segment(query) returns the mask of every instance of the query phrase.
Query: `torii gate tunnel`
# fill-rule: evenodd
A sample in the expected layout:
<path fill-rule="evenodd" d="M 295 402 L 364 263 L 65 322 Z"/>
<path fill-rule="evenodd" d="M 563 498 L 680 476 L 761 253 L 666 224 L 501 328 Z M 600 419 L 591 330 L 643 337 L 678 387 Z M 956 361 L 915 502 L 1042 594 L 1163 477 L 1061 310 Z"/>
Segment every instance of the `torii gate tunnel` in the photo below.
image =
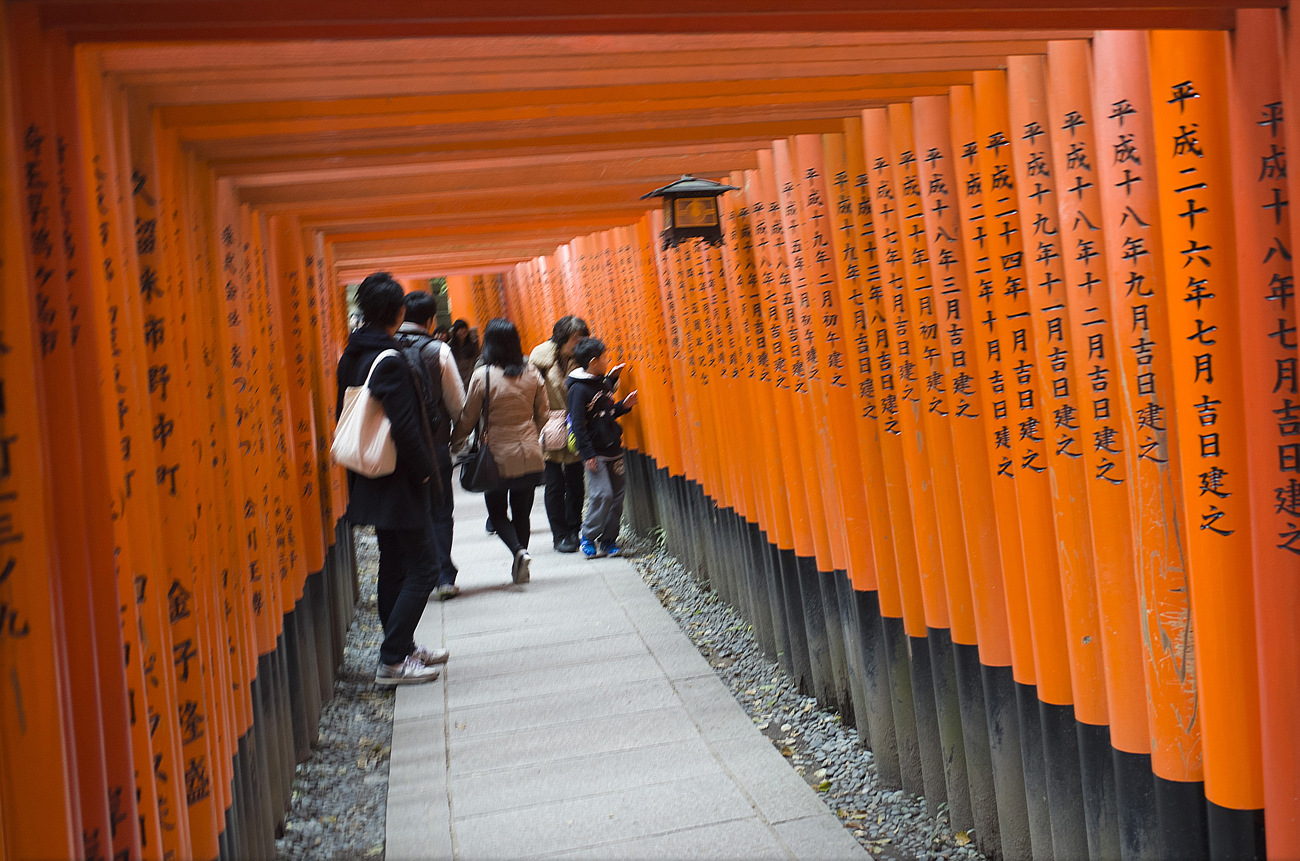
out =
<path fill-rule="evenodd" d="M 546 339 L 557 316 L 580 314 L 623 361 L 644 402 L 627 421 L 633 528 L 652 531 L 750 621 L 760 643 L 801 686 L 858 726 L 885 783 L 942 804 L 992 858 L 1300 859 L 1300 368 L 1293 269 L 1295 173 L 1286 173 L 1300 73 L 1300 29 L 1283 2 L 1104 0 L 801 0 L 500 0 L 456 5 L 399 0 L 29 0 L 5 4 L 0 33 L 4 113 L 0 285 L 0 858 L 272 858 L 274 833 L 338 667 L 357 584 L 342 472 L 330 463 L 335 363 L 347 335 L 346 286 L 381 268 L 413 283 L 445 275 L 455 317 L 514 319 L 529 346 Z M 661 244 L 662 215 L 639 196 L 687 172 L 738 187 L 721 198 L 724 244 Z"/>

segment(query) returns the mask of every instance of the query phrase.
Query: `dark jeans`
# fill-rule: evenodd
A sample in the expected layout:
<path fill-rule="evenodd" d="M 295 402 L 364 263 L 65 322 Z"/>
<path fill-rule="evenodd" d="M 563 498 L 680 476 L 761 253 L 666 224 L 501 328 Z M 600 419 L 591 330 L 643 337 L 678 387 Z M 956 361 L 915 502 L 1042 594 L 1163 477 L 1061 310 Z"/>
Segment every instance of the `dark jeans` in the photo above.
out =
<path fill-rule="evenodd" d="M 566 464 L 547 462 L 545 466 L 545 506 L 554 541 L 572 535 L 577 535 L 581 525 L 585 494 L 584 467 L 581 462 Z"/>
<path fill-rule="evenodd" d="M 522 548 L 527 548 L 531 532 L 530 515 L 534 503 L 536 486 L 532 484 L 520 484 L 486 492 L 485 500 L 490 520 L 496 530 L 497 535 L 513 554 Z"/>
<path fill-rule="evenodd" d="M 380 558 L 378 572 L 377 595 L 378 612 L 385 635 L 380 651 L 380 660 L 386 664 L 395 664 L 406 658 L 414 648 L 413 636 L 436 582 L 437 566 L 433 528 L 431 524 L 424 529 L 410 530 L 376 529 Z"/>
<path fill-rule="evenodd" d="M 442 480 L 441 497 L 430 482 L 430 506 L 432 514 L 434 549 L 437 566 L 436 586 L 451 585 L 455 583 L 457 571 L 451 559 L 454 523 L 454 501 L 452 487 L 452 477 L 453 469 L 448 444 L 435 445 L 437 460 Z"/>

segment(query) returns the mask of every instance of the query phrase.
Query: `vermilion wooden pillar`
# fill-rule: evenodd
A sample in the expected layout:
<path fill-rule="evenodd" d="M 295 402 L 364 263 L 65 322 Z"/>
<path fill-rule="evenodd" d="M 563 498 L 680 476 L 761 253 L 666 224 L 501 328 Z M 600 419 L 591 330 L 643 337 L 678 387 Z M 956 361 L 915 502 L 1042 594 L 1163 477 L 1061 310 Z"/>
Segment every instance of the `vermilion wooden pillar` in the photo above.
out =
<path fill-rule="evenodd" d="M 1300 673 L 1300 644 L 1292 622 L 1300 613 L 1300 495 L 1300 482 L 1289 456 L 1300 451 L 1300 426 L 1290 419 L 1300 408 L 1300 398 L 1284 375 L 1297 363 L 1295 340 L 1286 343 L 1278 332 L 1296 328 L 1293 259 L 1295 224 L 1288 203 L 1294 196 L 1283 165 L 1294 114 L 1295 90 L 1285 86 L 1282 13 L 1270 10 L 1251 10 L 1241 13 L 1231 44 L 1229 71 L 1234 209 L 1237 245 L 1238 297 L 1249 475 L 1250 530 L 1255 558 L 1253 585 L 1260 696 L 1264 820 L 1269 858 L 1283 858 L 1300 853 L 1300 745 L 1293 730 L 1300 718 L 1300 691 L 1293 682 Z"/>
<path fill-rule="evenodd" d="M 1215 33 L 1159 32 L 1151 34 L 1151 85 L 1164 261 L 1170 282 L 1165 301 L 1170 325 L 1174 404 L 1169 413 L 1178 426 L 1189 555 L 1198 670 L 1198 713 L 1202 728 L 1211 858 L 1262 855 L 1263 827 L 1262 759 L 1253 586 L 1237 573 L 1254 565 L 1246 478 L 1248 474 L 1241 356 L 1235 263 L 1225 37 Z M 1279 326 L 1274 340 L 1290 337 Z"/>

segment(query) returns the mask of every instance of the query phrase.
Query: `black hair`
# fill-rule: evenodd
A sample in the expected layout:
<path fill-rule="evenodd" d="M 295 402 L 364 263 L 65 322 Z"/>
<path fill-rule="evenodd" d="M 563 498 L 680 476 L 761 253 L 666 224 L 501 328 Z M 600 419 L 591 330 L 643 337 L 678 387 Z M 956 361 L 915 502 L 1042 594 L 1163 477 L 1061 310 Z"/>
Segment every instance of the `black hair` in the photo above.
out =
<path fill-rule="evenodd" d="M 585 338 L 590 336 L 588 325 L 583 319 L 573 315 L 566 315 L 557 320 L 554 325 L 551 340 L 557 348 L 562 348 L 575 334 Z"/>
<path fill-rule="evenodd" d="M 426 327 L 429 321 L 436 315 L 437 303 L 431 294 L 423 290 L 416 290 L 405 296 L 406 320 L 422 327 Z"/>
<path fill-rule="evenodd" d="M 448 327 L 444 326 L 438 326 L 433 333 L 435 337 L 439 336 L 444 335 L 450 336 L 450 331 Z"/>
<path fill-rule="evenodd" d="M 482 361 L 484 365 L 502 367 L 507 377 L 514 378 L 520 376 L 526 367 L 519 333 L 514 324 L 505 318 L 494 318 L 487 324 L 483 339 Z"/>
<path fill-rule="evenodd" d="M 573 356 L 575 363 L 584 369 L 588 368 L 592 361 L 598 358 L 606 352 L 606 344 L 598 338 L 590 337 L 585 337 L 576 344 Z"/>
<path fill-rule="evenodd" d="M 400 284 L 388 272 L 380 271 L 367 276 L 358 287 L 356 293 L 356 301 L 362 313 L 363 325 L 386 328 L 395 324 L 404 307 L 404 292 Z"/>
<path fill-rule="evenodd" d="M 468 330 L 470 328 L 468 322 L 462 318 L 454 321 L 450 328 L 450 330 L 453 334 L 460 329 Z"/>

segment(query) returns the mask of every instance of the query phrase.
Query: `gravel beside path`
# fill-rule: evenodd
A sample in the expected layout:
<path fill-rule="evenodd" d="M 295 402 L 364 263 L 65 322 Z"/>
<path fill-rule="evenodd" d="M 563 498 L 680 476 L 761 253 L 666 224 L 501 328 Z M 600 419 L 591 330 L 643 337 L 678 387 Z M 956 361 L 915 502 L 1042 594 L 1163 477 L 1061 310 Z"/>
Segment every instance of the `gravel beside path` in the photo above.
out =
<path fill-rule="evenodd" d="M 880 787 L 871 753 L 859 744 L 857 729 L 841 725 L 840 715 L 820 709 L 815 699 L 800 695 L 778 666 L 763 655 L 746 622 L 705 583 L 684 569 L 678 560 L 645 540 L 635 546 L 634 566 L 761 730 L 867 850 L 884 859 L 984 859 L 974 846 L 972 833 L 950 831 L 944 814 L 937 820 L 927 815 L 924 799 L 908 797 L 905 793 Z"/>
<path fill-rule="evenodd" d="M 346 641 L 344 668 L 322 713 L 318 743 L 309 760 L 297 767 L 290 810 L 286 819 L 284 837 L 276 842 L 279 860 L 372 861 L 384 858 L 385 823 L 394 701 L 393 690 L 381 690 L 374 685 L 376 657 L 383 634 L 376 613 L 376 584 L 378 553 L 373 530 L 358 527 L 356 537 L 361 599 Z"/>

